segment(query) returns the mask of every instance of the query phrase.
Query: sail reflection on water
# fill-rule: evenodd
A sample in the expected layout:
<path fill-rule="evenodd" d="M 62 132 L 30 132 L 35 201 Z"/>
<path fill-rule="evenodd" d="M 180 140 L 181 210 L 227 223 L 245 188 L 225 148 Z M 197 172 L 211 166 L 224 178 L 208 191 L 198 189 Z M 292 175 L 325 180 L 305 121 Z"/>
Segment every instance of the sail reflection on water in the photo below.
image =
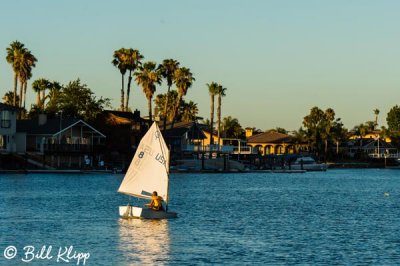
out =
<path fill-rule="evenodd" d="M 170 251 L 170 240 L 169 235 L 168 220 L 152 220 L 130 219 L 120 219 L 119 224 L 119 248 L 124 257 L 125 265 L 138 265 L 139 262 L 142 265 L 164 265 L 169 261 Z"/>

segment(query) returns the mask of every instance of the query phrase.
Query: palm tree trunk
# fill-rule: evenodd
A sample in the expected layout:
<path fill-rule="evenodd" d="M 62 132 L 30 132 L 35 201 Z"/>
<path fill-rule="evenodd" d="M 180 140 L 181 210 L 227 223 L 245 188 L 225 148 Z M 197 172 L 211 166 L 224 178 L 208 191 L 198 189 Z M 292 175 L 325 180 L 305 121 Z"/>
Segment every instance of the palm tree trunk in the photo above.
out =
<path fill-rule="evenodd" d="M 336 141 L 336 153 L 338 156 L 339 150 L 339 141 Z"/>
<path fill-rule="evenodd" d="M 127 88 L 127 92 L 125 102 L 125 111 L 128 111 L 128 106 L 130 94 L 131 81 L 132 79 L 131 72 L 132 72 L 130 69 L 129 74 Z"/>
<path fill-rule="evenodd" d="M 41 101 L 42 109 L 44 112 L 45 106 L 45 89 L 42 90 L 42 94 Z"/>
<path fill-rule="evenodd" d="M 211 106 L 210 123 L 210 145 L 213 145 L 214 144 L 213 137 L 213 131 L 214 115 L 214 106 L 215 96 L 213 95 L 211 95 Z"/>
<path fill-rule="evenodd" d="M 152 99 L 150 96 L 148 99 L 148 103 L 149 117 L 150 121 L 153 121 L 152 116 L 152 105 L 151 101 Z"/>
<path fill-rule="evenodd" d="M 217 109 L 218 117 L 218 126 L 217 130 L 218 138 L 218 152 L 220 149 L 220 131 L 221 115 L 221 96 L 219 93 L 218 98 L 218 105 Z"/>
<path fill-rule="evenodd" d="M 164 112 L 163 127 L 164 131 L 166 128 L 167 112 L 167 110 L 169 101 L 169 97 L 170 89 L 171 86 L 168 86 L 168 88 L 165 101 L 164 108 Z"/>
<path fill-rule="evenodd" d="M 122 82 L 121 97 L 121 103 L 120 107 L 121 111 L 124 111 L 124 76 L 122 73 L 121 77 L 122 75 Z"/>
<path fill-rule="evenodd" d="M 171 130 L 174 126 L 175 121 L 178 114 L 180 105 L 181 105 L 182 95 L 181 96 L 178 92 L 178 96 L 177 103 L 174 109 L 174 113 L 171 125 L 170 129 L 171 127 Z"/>
<path fill-rule="evenodd" d="M 39 109 L 40 107 L 41 98 L 40 95 L 40 91 L 37 92 L 36 104 Z"/>
<path fill-rule="evenodd" d="M 18 81 L 18 77 L 17 73 L 14 73 L 14 88 L 13 93 L 14 91 L 13 100 L 13 105 L 16 106 L 16 101 L 17 91 Z"/>
<path fill-rule="evenodd" d="M 20 85 L 19 100 L 19 105 L 20 109 L 22 107 L 23 91 L 24 82 L 21 80 L 20 81 Z"/>
<path fill-rule="evenodd" d="M 27 85 L 27 81 L 25 81 L 24 84 L 24 93 L 23 91 L 24 96 L 23 99 L 24 97 L 23 103 L 23 107 L 25 110 L 26 97 Z"/>

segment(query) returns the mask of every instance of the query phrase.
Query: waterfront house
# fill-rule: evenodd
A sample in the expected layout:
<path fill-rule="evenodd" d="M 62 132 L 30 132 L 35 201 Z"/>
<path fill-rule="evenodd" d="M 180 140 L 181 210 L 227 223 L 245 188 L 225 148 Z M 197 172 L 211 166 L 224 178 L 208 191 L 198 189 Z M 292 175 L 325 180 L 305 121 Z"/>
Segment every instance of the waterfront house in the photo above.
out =
<path fill-rule="evenodd" d="M 106 136 L 89 124 L 82 120 L 73 118 L 65 118 L 60 117 L 48 119 L 46 114 L 40 114 L 38 118 L 34 119 L 17 121 L 17 133 L 22 136 L 25 136 L 25 141 L 18 142 L 18 151 L 26 153 L 32 163 L 48 168 L 90 168 L 99 166 L 103 164 L 105 149 L 105 142 Z"/>
<path fill-rule="evenodd" d="M 303 152 L 308 152 L 308 145 L 305 143 L 297 143 L 292 136 L 274 131 L 269 131 L 253 135 L 253 130 L 250 128 L 246 128 L 247 145 L 257 149 L 260 155 L 274 155 L 291 154 Z"/>
<path fill-rule="evenodd" d="M 170 149 L 172 156 L 180 158 L 187 156 L 191 156 L 204 150 L 204 139 L 206 138 L 202 130 L 197 123 L 193 122 L 179 122 L 175 123 L 173 128 L 169 128 L 171 127 L 167 123 L 165 131 L 161 124 L 160 127 L 161 131 L 166 142 Z"/>
<path fill-rule="evenodd" d="M 106 156 L 106 160 L 110 167 L 125 170 L 129 165 L 136 149 L 141 139 L 148 129 L 150 125 L 149 121 L 140 117 L 140 113 L 137 109 L 133 112 L 127 112 L 111 110 L 105 110 L 100 114 L 99 114 L 94 123 L 95 128 L 107 136 L 105 143 L 107 151 Z"/>
<path fill-rule="evenodd" d="M 382 131 L 380 130 L 371 130 L 362 135 L 363 136 L 358 135 L 353 131 L 349 132 L 348 138 L 349 140 L 366 139 L 373 139 L 377 140 L 378 138 L 386 142 L 387 143 L 391 143 L 391 138 L 388 136 L 382 136 Z"/>
<path fill-rule="evenodd" d="M 1 121 L 0 122 L 0 153 L 12 153 L 16 152 L 16 143 L 17 139 L 16 132 L 16 120 L 19 109 L 13 106 L 1 103 L 0 104 L 0 117 Z"/>
<path fill-rule="evenodd" d="M 374 159 L 384 158 L 388 158 L 395 159 L 399 158 L 399 154 L 398 149 L 391 144 L 392 140 L 389 136 L 383 136 L 381 130 L 370 130 L 361 136 L 356 134 L 355 132 L 350 132 L 348 137 L 349 141 L 347 143 L 347 155 L 351 157 L 359 157 L 365 155 L 370 158 L 376 158 Z"/>

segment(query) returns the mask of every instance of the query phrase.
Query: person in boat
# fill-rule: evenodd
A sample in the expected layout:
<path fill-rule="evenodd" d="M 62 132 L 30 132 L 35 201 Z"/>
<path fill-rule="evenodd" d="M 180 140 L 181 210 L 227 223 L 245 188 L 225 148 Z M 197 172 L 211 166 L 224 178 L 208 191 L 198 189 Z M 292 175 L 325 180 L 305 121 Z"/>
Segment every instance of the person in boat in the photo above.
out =
<path fill-rule="evenodd" d="M 162 203 L 163 200 L 161 196 L 158 196 L 157 192 L 155 190 L 152 194 L 150 203 L 146 204 L 150 209 L 157 211 L 164 211 L 164 209 Z"/>

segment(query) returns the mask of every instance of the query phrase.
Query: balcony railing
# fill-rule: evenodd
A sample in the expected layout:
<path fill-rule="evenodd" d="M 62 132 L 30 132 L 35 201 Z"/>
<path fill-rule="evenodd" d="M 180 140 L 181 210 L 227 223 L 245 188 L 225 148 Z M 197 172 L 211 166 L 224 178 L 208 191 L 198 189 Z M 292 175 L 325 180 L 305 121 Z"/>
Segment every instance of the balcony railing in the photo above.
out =
<path fill-rule="evenodd" d="M 182 150 L 184 151 L 199 152 L 215 152 L 220 151 L 224 153 L 237 154 L 253 154 L 253 153 L 257 154 L 257 150 L 249 146 L 243 146 L 239 147 L 230 145 L 225 145 L 218 147 L 218 145 L 209 145 L 205 146 L 199 145 L 194 145 L 188 144 L 182 146 Z"/>
<path fill-rule="evenodd" d="M 93 152 L 97 152 L 104 151 L 105 147 L 105 145 L 100 145 L 80 144 L 45 144 L 43 147 L 44 152 Z"/>
<path fill-rule="evenodd" d="M 383 153 L 371 153 L 367 155 L 371 158 L 379 159 L 380 158 L 386 158 L 395 159 L 399 158 L 399 157 L 398 153 L 391 153 L 387 154 Z"/>

